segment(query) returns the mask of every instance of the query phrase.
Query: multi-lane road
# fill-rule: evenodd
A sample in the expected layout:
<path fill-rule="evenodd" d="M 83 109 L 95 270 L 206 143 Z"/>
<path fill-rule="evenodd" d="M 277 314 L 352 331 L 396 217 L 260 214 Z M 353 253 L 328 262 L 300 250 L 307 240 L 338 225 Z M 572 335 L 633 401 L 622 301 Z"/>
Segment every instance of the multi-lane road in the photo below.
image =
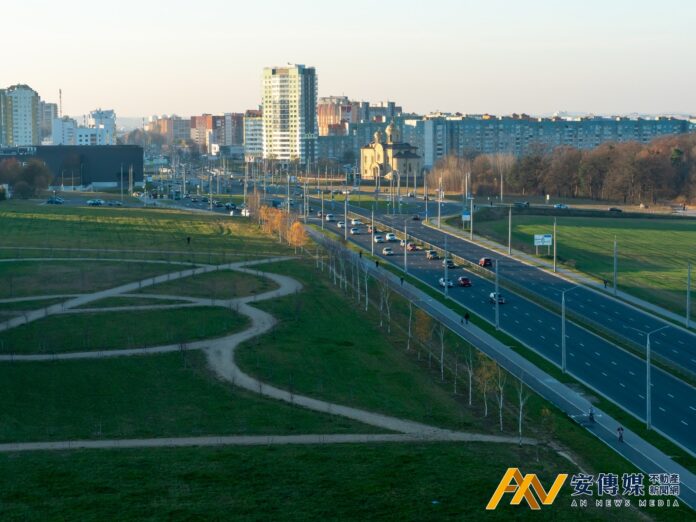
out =
<path fill-rule="evenodd" d="M 567 368 L 570 373 L 641 419 L 646 412 L 646 364 L 644 360 L 567 320 L 566 328 Z M 652 367 L 652 425 L 690 451 L 696 454 L 696 389 L 667 372 Z M 558 315 L 532 301 L 503 290 L 508 302 L 499 308 L 500 327 L 548 359 L 561 365 L 561 320 Z M 448 236 L 448 252 L 472 261 L 485 257 L 499 258 L 499 270 L 506 277 L 549 299 L 560 301 L 560 291 L 574 286 L 562 279 L 463 240 Z M 568 308 L 579 314 L 597 311 L 601 321 L 612 319 L 605 324 L 627 321 L 630 325 L 648 332 L 664 323 L 613 299 L 579 287 L 567 296 Z M 494 289 L 492 281 L 460 267 L 449 270 L 449 279 L 456 280 L 457 275 L 465 275 L 473 281 L 472 288 L 449 288 L 449 297 L 475 313 L 493 322 L 496 308 L 489 302 L 489 295 Z M 672 349 L 672 341 L 676 344 L 670 357 L 679 357 L 680 364 L 689 362 L 689 350 L 696 348 L 691 334 L 676 328 L 669 328 L 654 335 L 651 340 L 655 350 L 666 356 Z M 437 280 L 445 274 L 441 261 L 428 261 L 422 251 L 408 253 L 408 272 L 441 291 Z M 408 219 L 408 232 L 410 237 L 443 247 L 445 235 L 405 216 L 391 219 L 396 229 L 403 229 L 404 219 Z M 350 235 L 350 240 L 367 250 L 371 251 L 371 234 Z M 398 243 L 390 243 L 396 255 L 389 258 L 397 264 L 403 264 L 403 250 Z M 369 217 L 364 210 L 354 207 L 350 210 L 362 216 L 365 223 Z M 381 251 L 384 244 L 377 244 L 374 253 L 382 257 Z M 343 233 L 334 223 L 326 224 L 335 231 Z M 380 220 L 386 222 L 385 216 L 380 216 Z"/>

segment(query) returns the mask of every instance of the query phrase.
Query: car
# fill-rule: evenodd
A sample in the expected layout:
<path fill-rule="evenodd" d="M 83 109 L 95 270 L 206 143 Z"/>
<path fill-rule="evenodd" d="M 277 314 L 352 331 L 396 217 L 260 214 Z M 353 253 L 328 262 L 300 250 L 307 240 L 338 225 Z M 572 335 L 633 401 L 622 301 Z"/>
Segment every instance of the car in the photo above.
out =
<path fill-rule="evenodd" d="M 446 258 L 442 260 L 442 265 L 447 267 L 448 268 L 455 268 L 456 266 L 452 259 L 450 258 Z"/>
<path fill-rule="evenodd" d="M 60 200 L 56 198 L 49 198 L 46 202 L 46 204 L 51 204 L 58 205 L 63 204 L 63 201 Z"/>
<path fill-rule="evenodd" d="M 342 194 L 347 195 L 351 194 L 352 191 L 349 189 L 347 189 L 342 191 Z"/>
<path fill-rule="evenodd" d="M 220 208 L 224 206 L 221 202 L 217 201 L 219 202 L 215 202 L 214 205 L 216 208 Z"/>
<path fill-rule="evenodd" d="M 393 249 L 390 247 L 386 247 L 382 249 L 382 254 L 386 256 L 389 256 L 394 255 Z"/>
<path fill-rule="evenodd" d="M 415 197 L 414 194 L 414 192 L 408 192 L 407 195 L 407 197 L 411 198 Z"/>
<path fill-rule="evenodd" d="M 327 222 L 331 222 L 335 221 L 335 219 L 334 215 L 329 213 L 330 214 L 326 214 L 325 219 Z"/>
<path fill-rule="evenodd" d="M 418 214 L 414 214 L 416 215 L 413 215 L 412 220 L 417 221 L 421 220 L 420 219 L 420 218 Z"/>
<path fill-rule="evenodd" d="M 197 203 L 198 202 L 198 198 L 194 197 L 191 197 L 190 201 L 193 203 Z"/>
<path fill-rule="evenodd" d="M 360 233 L 360 229 L 357 227 L 351 227 L 349 231 L 351 235 L 359 235 Z"/>
<path fill-rule="evenodd" d="M 372 232 L 373 234 L 373 227 L 370 225 L 368 225 L 367 230 L 367 232 L 371 234 Z M 375 229 L 375 233 L 377 232 Z"/>
<path fill-rule="evenodd" d="M 376 235 L 375 237 L 374 235 L 374 242 L 377 243 L 383 243 L 384 241 L 384 237 L 380 235 Z"/>
<path fill-rule="evenodd" d="M 391 242 L 395 242 L 398 240 L 397 236 L 393 233 L 387 233 L 385 236 L 386 241 Z"/>
<path fill-rule="evenodd" d="M 337 227 L 340 228 L 344 228 L 345 226 L 345 222 L 343 221 L 338 221 L 337 223 Z"/>
<path fill-rule="evenodd" d="M 318 211 L 316 214 L 316 216 L 320 218 L 324 216 L 323 215 L 322 211 Z"/>
<path fill-rule="evenodd" d="M 621 213 L 622 211 L 621 209 L 614 207 L 609 207 L 608 210 L 610 212 Z"/>
<path fill-rule="evenodd" d="M 491 292 L 489 295 L 489 302 L 493 304 L 495 304 L 497 299 L 497 304 L 505 304 L 506 301 L 504 296 L 499 292 L 496 295 L 496 292 Z"/>
<path fill-rule="evenodd" d="M 470 278 L 462 276 L 458 277 L 457 282 L 458 286 L 463 287 L 471 287 L 472 285 Z"/>
<path fill-rule="evenodd" d="M 438 282 L 441 287 L 453 287 L 453 282 L 449 279 L 446 280 L 442 277 L 440 277 Z"/>
<path fill-rule="evenodd" d="M 519 201 L 514 203 L 515 207 L 520 208 L 529 208 L 530 204 L 528 201 Z"/>
<path fill-rule="evenodd" d="M 401 247 L 405 247 L 411 242 L 408 242 L 404 239 L 401 239 L 399 243 Z"/>
<path fill-rule="evenodd" d="M 352 219 L 351 221 L 351 225 L 354 226 L 360 226 L 364 224 L 358 219 Z"/>
<path fill-rule="evenodd" d="M 201 202 L 206 203 L 210 202 L 209 201 L 208 197 L 202 197 L 201 200 Z"/>
<path fill-rule="evenodd" d="M 479 260 L 478 265 L 481 267 L 487 268 L 492 266 L 493 264 L 492 259 L 490 258 L 484 257 Z"/>
<path fill-rule="evenodd" d="M 237 207 L 235 203 L 229 202 L 225 204 L 225 208 L 229 210 L 235 210 Z"/>
<path fill-rule="evenodd" d="M 439 258 L 437 251 L 433 250 L 427 250 L 426 253 L 426 259 L 431 260 L 435 260 Z"/>
<path fill-rule="evenodd" d="M 417 245 L 414 243 L 410 242 L 406 244 L 406 250 L 410 252 L 415 251 L 418 249 Z"/>
<path fill-rule="evenodd" d="M 558 204 L 554 204 L 553 208 L 556 209 L 567 209 L 569 208 L 568 205 L 561 203 L 556 203 Z"/>

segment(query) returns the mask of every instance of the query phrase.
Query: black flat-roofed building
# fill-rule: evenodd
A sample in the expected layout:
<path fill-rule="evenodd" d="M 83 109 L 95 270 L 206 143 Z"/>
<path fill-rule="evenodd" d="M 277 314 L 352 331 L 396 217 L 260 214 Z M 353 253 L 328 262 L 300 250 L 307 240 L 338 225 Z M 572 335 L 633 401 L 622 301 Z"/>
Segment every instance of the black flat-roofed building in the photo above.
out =
<path fill-rule="evenodd" d="M 37 146 L 0 148 L 0 161 L 9 158 L 13 158 L 20 162 L 25 162 L 34 158 L 43 161 L 47 166 L 53 175 L 52 185 L 80 185 L 84 186 L 92 184 L 105 185 L 120 185 L 122 171 L 124 186 L 129 183 L 129 170 L 132 169 L 133 183 L 141 183 L 143 179 L 143 148 L 135 145 L 78 146 L 66 145 L 55 146 Z"/>

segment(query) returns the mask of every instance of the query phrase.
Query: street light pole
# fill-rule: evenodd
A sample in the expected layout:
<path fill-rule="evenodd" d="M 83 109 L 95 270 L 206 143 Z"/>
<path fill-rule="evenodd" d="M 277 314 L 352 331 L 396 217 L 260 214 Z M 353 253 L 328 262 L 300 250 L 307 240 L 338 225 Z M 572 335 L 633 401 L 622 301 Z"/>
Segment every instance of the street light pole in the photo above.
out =
<path fill-rule="evenodd" d="M 324 212 L 324 190 L 322 187 L 321 192 L 321 223 L 322 231 L 324 228 L 325 217 Z"/>
<path fill-rule="evenodd" d="M 561 307 L 561 322 L 562 320 L 561 329 L 562 340 L 561 345 L 561 352 L 562 357 L 561 364 L 562 372 L 567 373 L 566 329 L 566 301 L 565 294 L 575 289 L 579 288 L 579 285 L 574 286 L 574 287 L 561 291 L 562 296 Z"/>
<path fill-rule="evenodd" d="M 444 293 L 446 299 L 448 296 L 448 263 L 447 240 L 447 235 L 445 235 L 444 257 L 443 261 L 444 267 Z"/>
<path fill-rule="evenodd" d="M 499 304 L 500 299 L 499 292 L 499 287 L 498 264 L 498 260 L 496 257 L 495 262 L 495 296 L 494 294 L 495 300 L 495 326 L 496 330 L 499 330 Z"/>
<path fill-rule="evenodd" d="M 510 205 L 509 209 L 508 224 L 508 255 L 511 255 L 511 238 L 512 218 L 512 208 Z"/>
<path fill-rule="evenodd" d="M 374 206 L 373 204 L 371 215 L 371 253 L 374 257 L 374 238 L 375 234 L 374 215 Z"/>
<path fill-rule="evenodd" d="M 470 238 L 469 236 L 470 241 L 473 241 L 473 237 L 474 217 L 474 199 L 472 196 L 470 199 Z"/>
<path fill-rule="evenodd" d="M 691 301 L 691 264 L 689 261 L 687 268 L 687 279 L 686 302 L 686 320 L 685 322 L 686 328 L 690 328 L 690 323 Z"/>
<path fill-rule="evenodd" d="M 554 218 L 553 233 L 553 272 L 556 273 L 557 271 L 557 242 L 556 238 L 557 222 L 556 218 Z"/>
<path fill-rule="evenodd" d="M 427 177 L 424 173 L 424 192 L 425 212 L 425 220 L 427 223 L 428 219 L 428 202 L 427 181 Z"/>
<path fill-rule="evenodd" d="M 616 235 L 614 239 L 613 258 L 613 292 L 615 297 L 617 294 L 617 280 L 618 258 L 618 247 Z"/>
<path fill-rule="evenodd" d="M 407 227 L 407 223 L 408 222 L 404 221 L 404 247 L 403 245 L 404 251 L 404 272 L 406 273 L 408 272 L 407 267 L 407 248 L 408 242 Z"/>
<path fill-rule="evenodd" d="M 438 229 L 442 228 L 441 227 L 441 215 L 442 193 L 442 177 L 439 178 L 438 197 Z"/>
<path fill-rule="evenodd" d="M 348 202 L 349 194 L 346 190 L 346 192 L 344 200 L 344 240 L 347 241 L 348 237 L 348 218 L 347 220 Z"/>

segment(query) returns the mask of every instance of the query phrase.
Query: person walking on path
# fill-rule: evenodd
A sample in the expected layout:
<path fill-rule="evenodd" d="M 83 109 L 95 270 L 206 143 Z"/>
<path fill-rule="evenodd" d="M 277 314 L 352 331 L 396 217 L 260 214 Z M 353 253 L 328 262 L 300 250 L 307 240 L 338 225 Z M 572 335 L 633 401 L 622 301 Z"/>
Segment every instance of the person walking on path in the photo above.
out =
<path fill-rule="evenodd" d="M 466 313 L 465 311 L 464 318 L 465 324 L 468 325 L 470 317 L 470 315 L 468 311 Z"/>
<path fill-rule="evenodd" d="M 189 236 L 187 236 L 187 245 L 190 245 L 191 241 L 191 237 Z"/>
<path fill-rule="evenodd" d="M 402 277 L 400 277 L 400 283 L 403 288 L 404 281 L 404 278 Z"/>
<path fill-rule="evenodd" d="M 606 289 L 608 285 L 608 281 L 605 279 L 603 280 L 604 286 L 605 290 Z"/>
<path fill-rule="evenodd" d="M 592 406 L 590 406 L 588 415 L 590 423 L 594 423 L 595 422 L 594 411 Z"/>
<path fill-rule="evenodd" d="M 375 260 L 375 267 L 378 268 L 379 268 L 379 260 Z"/>
<path fill-rule="evenodd" d="M 623 437 L 624 430 L 623 427 L 619 426 L 617 429 L 618 440 L 620 444 L 624 442 Z"/>

